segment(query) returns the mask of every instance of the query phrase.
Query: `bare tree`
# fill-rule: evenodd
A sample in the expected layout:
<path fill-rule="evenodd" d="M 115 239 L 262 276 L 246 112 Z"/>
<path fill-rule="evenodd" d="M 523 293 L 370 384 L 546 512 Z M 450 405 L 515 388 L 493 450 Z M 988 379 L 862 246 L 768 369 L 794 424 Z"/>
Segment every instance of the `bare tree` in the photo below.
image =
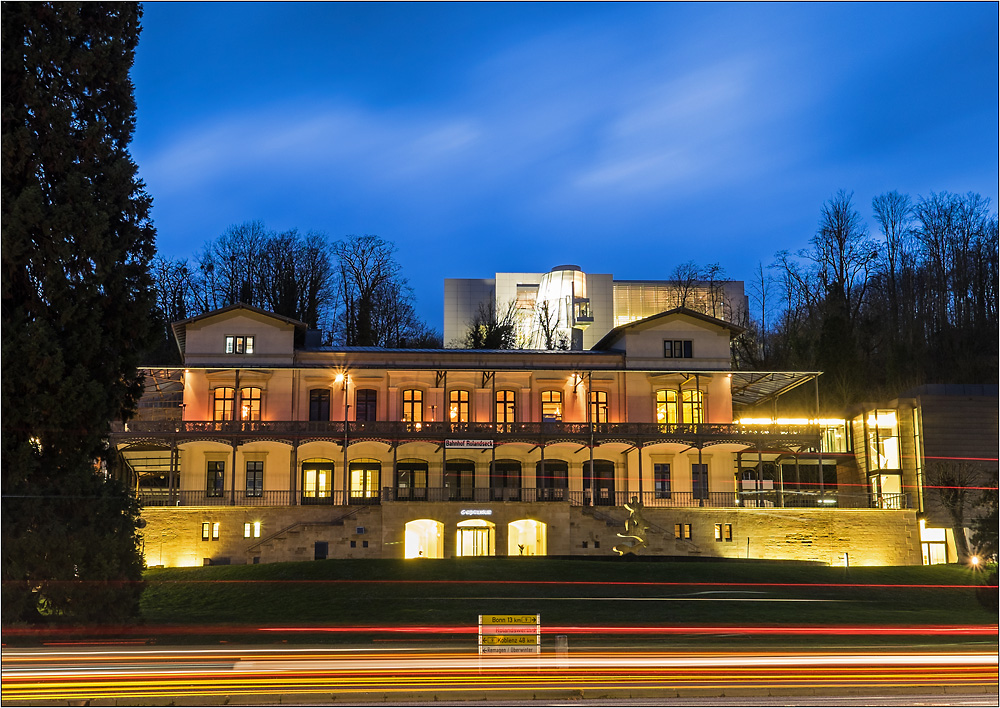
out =
<path fill-rule="evenodd" d="M 230 226 L 220 237 L 209 243 L 198 257 L 199 269 L 203 275 L 200 280 L 201 292 L 198 299 L 204 301 L 206 311 L 238 302 L 253 306 L 264 307 L 263 272 L 265 246 L 270 235 L 261 221 L 249 221 L 242 224 Z"/>
<path fill-rule="evenodd" d="M 184 319 L 188 316 L 192 294 L 192 281 L 187 261 L 180 259 L 171 259 L 160 256 L 155 256 L 151 263 L 150 267 L 156 298 L 156 305 L 165 323 L 168 323 Z"/>
<path fill-rule="evenodd" d="M 350 346 L 376 346 L 380 333 L 375 330 L 374 311 L 377 292 L 398 277 L 399 266 L 394 257 L 395 246 L 375 235 L 352 236 L 333 244 L 333 253 L 337 260 L 339 278 L 339 294 L 342 299 L 341 303 L 346 315 L 345 320 L 344 343 Z"/>
<path fill-rule="evenodd" d="M 864 297 L 869 283 L 868 276 L 878 257 L 878 253 L 874 243 L 870 241 L 860 213 L 855 210 L 852 204 L 853 195 L 841 190 L 823 205 L 819 231 L 811 241 L 812 250 L 806 252 L 806 256 L 816 264 L 818 277 L 826 292 L 835 291 L 846 305 L 849 324 L 855 322 L 859 311 L 864 303 Z"/>
<path fill-rule="evenodd" d="M 965 461 L 939 461 L 929 462 L 926 467 L 926 486 L 933 490 L 933 495 L 950 517 L 959 559 L 964 562 L 970 555 L 965 529 L 966 523 L 966 507 L 976 499 L 976 488 L 981 480 L 981 473 L 972 463 Z"/>
<path fill-rule="evenodd" d="M 569 348 L 569 343 L 564 335 L 560 331 L 562 320 L 559 308 L 553 308 L 547 299 L 536 304 L 534 315 L 543 339 L 541 343 L 546 350 L 564 350 Z"/>
<path fill-rule="evenodd" d="M 333 270 L 325 238 L 321 234 L 311 233 L 304 238 L 295 229 L 282 233 L 269 235 L 263 245 L 261 272 L 261 298 L 262 306 L 275 313 L 303 321 L 312 329 L 320 329 L 321 318 L 333 300 L 332 283 Z"/>
<path fill-rule="evenodd" d="M 884 261 L 883 266 L 889 281 L 889 294 L 894 318 L 898 319 L 898 287 L 897 280 L 901 263 L 908 251 L 911 238 L 912 206 L 910 198 L 895 191 L 891 191 L 873 198 L 872 205 L 875 218 L 879 225 L 884 239 L 883 257 Z"/>
<path fill-rule="evenodd" d="M 677 301 L 679 307 L 688 307 L 692 304 L 691 300 L 701 276 L 700 272 L 696 264 L 692 260 L 676 266 L 669 279 L 674 283 L 677 289 Z"/>
<path fill-rule="evenodd" d="M 518 348 L 517 334 L 517 301 L 510 301 L 502 310 L 498 311 L 492 299 L 480 304 L 477 312 L 469 323 L 464 342 L 465 348 L 472 349 L 513 349 Z"/>

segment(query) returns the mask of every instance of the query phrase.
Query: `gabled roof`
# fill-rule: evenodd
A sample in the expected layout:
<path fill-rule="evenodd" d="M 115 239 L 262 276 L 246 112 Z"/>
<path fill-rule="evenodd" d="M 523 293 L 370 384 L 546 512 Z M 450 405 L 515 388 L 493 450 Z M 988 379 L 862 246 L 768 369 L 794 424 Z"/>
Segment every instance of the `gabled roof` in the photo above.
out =
<path fill-rule="evenodd" d="M 661 319 L 677 315 L 682 315 L 713 325 L 730 330 L 733 335 L 737 335 L 745 331 L 745 329 L 723 320 L 712 317 L 685 307 L 677 307 L 646 318 L 618 326 L 611 330 L 598 342 L 593 346 L 591 350 L 605 350 L 610 349 L 612 343 L 616 340 L 628 329 L 647 325 Z"/>
<path fill-rule="evenodd" d="M 220 315 L 241 310 L 260 316 L 289 324 L 298 329 L 307 330 L 308 324 L 295 319 L 273 313 L 262 309 L 239 302 L 228 306 L 200 314 L 170 324 L 182 357 L 185 355 L 186 343 L 186 329 L 189 324 Z"/>

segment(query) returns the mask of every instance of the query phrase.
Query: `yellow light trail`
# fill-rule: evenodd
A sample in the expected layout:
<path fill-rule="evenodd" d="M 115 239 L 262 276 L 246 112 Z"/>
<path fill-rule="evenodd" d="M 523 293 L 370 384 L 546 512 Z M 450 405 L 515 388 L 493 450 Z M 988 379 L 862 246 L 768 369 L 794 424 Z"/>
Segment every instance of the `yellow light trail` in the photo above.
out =
<path fill-rule="evenodd" d="M 839 653 L 781 652 L 600 652 L 559 655 L 551 653 L 527 657 L 482 657 L 466 653 L 418 654 L 296 650 L 140 650 L 10 651 L 4 652 L 2 686 L 5 705 L 14 702 L 113 699 L 160 699 L 288 694 L 383 695 L 478 692 L 610 691 L 716 689 L 721 692 L 748 689 L 938 688 L 942 686 L 995 689 L 998 679 L 996 652 Z"/>

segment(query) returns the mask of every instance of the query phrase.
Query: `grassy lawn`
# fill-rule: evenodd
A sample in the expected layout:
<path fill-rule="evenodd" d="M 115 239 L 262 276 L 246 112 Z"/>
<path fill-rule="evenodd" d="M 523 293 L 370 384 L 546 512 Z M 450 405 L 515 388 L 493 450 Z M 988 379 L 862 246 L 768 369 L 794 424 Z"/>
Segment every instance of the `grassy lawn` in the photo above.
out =
<path fill-rule="evenodd" d="M 149 570 L 141 607 L 148 628 L 158 625 L 333 626 L 475 626 L 478 614 L 509 613 L 541 613 L 544 626 L 785 626 L 824 625 L 851 626 L 996 624 L 996 613 L 981 606 L 974 590 L 982 575 L 960 566 L 859 567 L 847 569 L 784 563 L 748 562 L 680 562 L 565 560 L 538 558 L 494 558 L 438 560 L 336 560 L 243 566 L 224 566 Z"/>

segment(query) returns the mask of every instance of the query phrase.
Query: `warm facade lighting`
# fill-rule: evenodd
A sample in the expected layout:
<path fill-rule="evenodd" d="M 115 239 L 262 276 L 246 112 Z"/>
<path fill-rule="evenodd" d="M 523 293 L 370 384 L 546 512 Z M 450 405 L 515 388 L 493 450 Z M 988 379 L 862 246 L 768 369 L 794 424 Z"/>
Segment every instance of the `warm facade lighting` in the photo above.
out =
<path fill-rule="evenodd" d="M 737 422 L 741 425 L 807 425 L 836 426 L 845 424 L 843 419 L 833 419 L 791 418 L 740 418 Z"/>
<path fill-rule="evenodd" d="M 897 424 L 897 420 L 895 411 L 879 411 L 878 415 L 870 414 L 867 421 L 868 426 L 872 428 L 876 427 L 881 428 L 894 428 Z"/>

